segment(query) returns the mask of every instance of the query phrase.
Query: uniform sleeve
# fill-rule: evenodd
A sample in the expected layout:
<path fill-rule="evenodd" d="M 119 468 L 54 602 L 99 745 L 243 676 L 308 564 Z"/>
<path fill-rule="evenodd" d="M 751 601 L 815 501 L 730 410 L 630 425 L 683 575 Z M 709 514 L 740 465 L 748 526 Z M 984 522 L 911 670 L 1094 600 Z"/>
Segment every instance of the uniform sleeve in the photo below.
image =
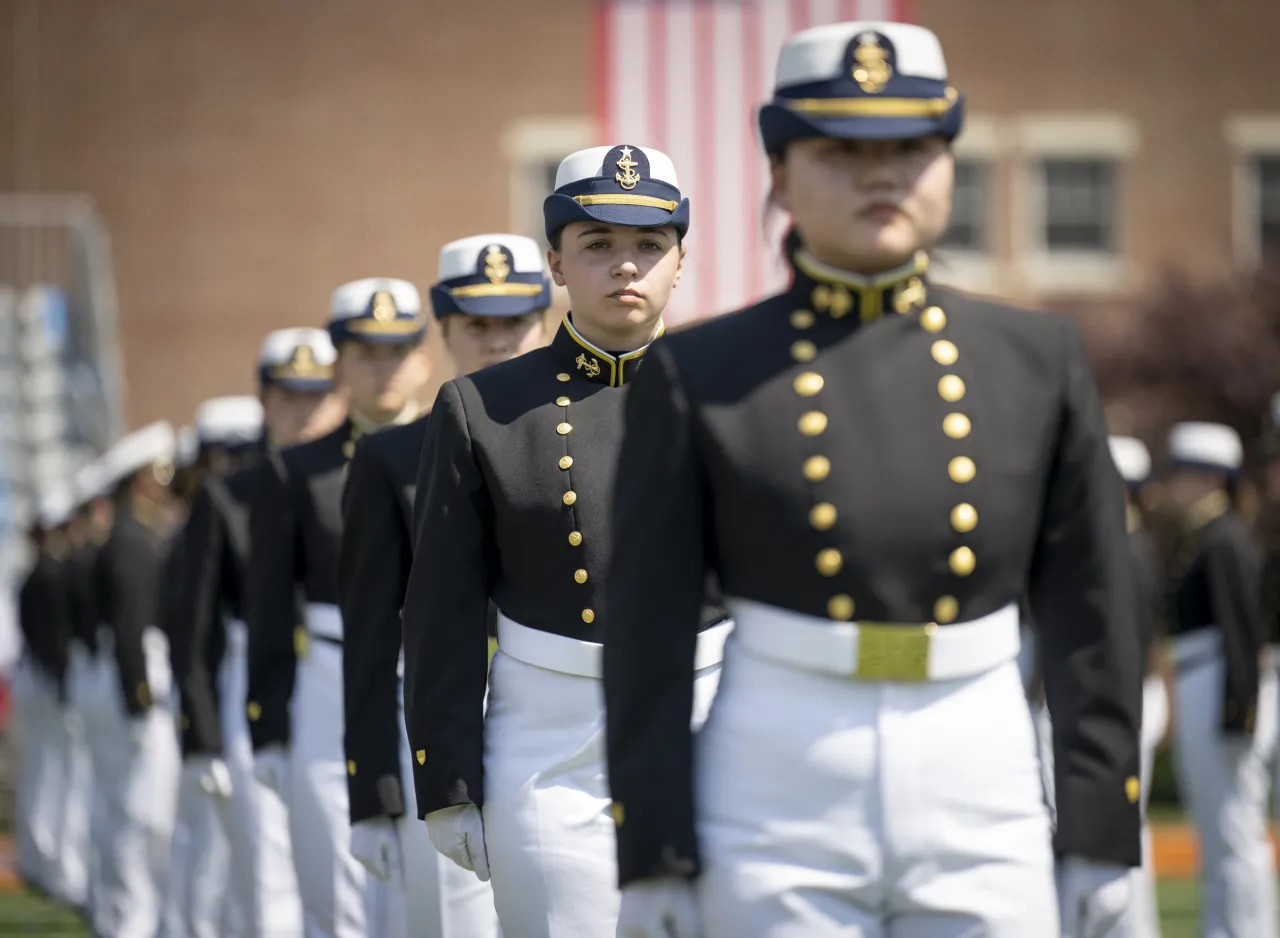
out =
<path fill-rule="evenodd" d="M 1140 657 L 1124 518 L 1122 483 L 1110 456 L 1100 403 L 1079 332 L 1073 321 L 1065 320 L 1066 393 L 1030 576 L 1029 599 L 1044 647 L 1044 683 L 1053 726 L 1058 824 L 1055 845 L 1058 853 L 1129 866 L 1139 865 L 1139 728 L 1144 667 Z"/>
<path fill-rule="evenodd" d="M 66 700 L 66 673 L 69 655 L 70 623 L 70 607 L 66 585 L 66 565 L 40 561 L 31 572 L 19 593 L 19 622 L 28 652 L 55 683 L 60 699 Z"/>
<path fill-rule="evenodd" d="M 1260 656 L 1265 640 L 1261 609 L 1261 575 L 1258 554 L 1243 527 L 1231 526 L 1219 533 L 1215 531 L 1205 546 L 1210 595 L 1214 619 L 1223 636 L 1226 673 L 1220 727 L 1227 734 L 1252 734 L 1256 717 L 1260 679 Z"/>
<path fill-rule="evenodd" d="M 265 466 L 250 509 L 250 557 L 245 600 L 245 612 L 248 635 L 248 688 L 247 711 L 254 750 L 273 744 L 290 743 L 290 702 L 293 692 L 297 660 L 293 632 L 301 621 L 297 589 L 297 541 L 296 518 L 286 469 L 278 457 Z"/>
<path fill-rule="evenodd" d="M 704 486 L 695 449 L 694 422 L 667 348 L 660 342 L 649 354 L 627 400 L 623 442 L 613 502 L 612 530 L 626 533 L 613 541 L 609 572 L 611 588 L 605 622 L 604 665 L 608 769 L 617 833 L 620 885 L 649 877 L 697 875 L 699 862 L 694 822 L 692 733 L 690 727 L 696 640 L 705 595 L 707 564 Z"/>
<path fill-rule="evenodd" d="M 1150 662 L 1152 649 L 1160 629 L 1162 597 L 1161 593 L 1159 564 L 1154 545 L 1148 535 L 1140 532 L 1133 542 L 1131 552 L 1135 606 L 1140 642 L 1140 654 L 1145 669 Z"/>
<path fill-rule="evenodd" d="M 343 665 L 346 751 L 350 818 L 354 822 L 377 816 L 403 816 L 404 800 L 401 784 L 397 662 L 401 646 L 401 612 L 410 557 L 407 531 L 396 493 L 370 441 L 359 445 L 349 464 L 342 500 L 343 529 L 338 568 L 338 595 L 344 626 Z"/>
<path fill-rule="evenodd" d="M 483 803 L 484 700 L 488 670 L 487 614 L 495 556 L 492 547 L 492 509 L 483 474 L 475 456 L 464 407 L 455 382 L 443 385 L 432 411 L 418 468 L 413 559 L 404 605 L 406 726 L 414 760 L 415 785 L 420 816 L 451 805 Z"/>
<path fill-rule="evenodd" d="M 182 706 L 184 753 L 222 753 L 221 726 L 213 664 L 209 659 L 209 645 L 220 613 L 219 592 L 223 554 L 223 530 L 209 485 L 205 482 L 197 491 L 186 527 L 174 592 L 173 624 L 174 634 L 171 638 L 171 653 Z"/>
<path fill-rule="evenodd" d="M 115 650 L 121 689 L 128 714 L 136 716 L 148 712 L 153 702 L 147 677 L 146 660 L 143 642 L 144 629 L 160 624 L 152 620 L 158 609 L 161 558 L 154 546 L 144 543 L 126 543 L 124 539 L 112 539 L 104 550 L 108 588 L 111 596 L 105 608 L 105 621 L 114 636 Z"/>

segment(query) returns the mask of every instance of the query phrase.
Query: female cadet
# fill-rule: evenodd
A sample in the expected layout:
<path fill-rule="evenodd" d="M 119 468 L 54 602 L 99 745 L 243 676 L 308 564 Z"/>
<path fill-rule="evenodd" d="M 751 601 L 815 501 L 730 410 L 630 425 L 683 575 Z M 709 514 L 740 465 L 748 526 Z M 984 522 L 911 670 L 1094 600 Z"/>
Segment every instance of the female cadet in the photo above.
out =
<path fill-rule="evenodd" d="M 1167 452 L 1171 470 L 1162 481 L 1163 499 L 1178 521 L 1179 535 L 1169 566 L 1169 589 L 1171 649 L 1175 673 L 1175 753 L 1179 782 L 1197 831 L 1202 857 L 1202 934 L 1230 938 L 1277 934 L 1275 865 L 1267 834 L 1268 763 L 1276 741 L 1275 673 L 1263 664 L 1266 634 L 1262 623 L 1260 557 L 1244 522 L 1232 508 L 1230 490 L 1244 461 L 1241 440 L 1232 428 L 1218 424 L 1191 422 L 1174 425 L 1169 434 Z"/>
<path fill-rule="evenodd" d="M 438 850 L 484 879 L 490 877 L 503 934 L 516 938 L 572 938 L 613 935 L 618 907 L 610 801 L 605 781 L 600 643 L 608 585 L 604 569 L 610 546 L 621 532 L 606 523 L 621 437 L 623 405 L 652 340 L 662 331 L 661 315 L 680 272 L 689 211 L 668 156 L 640 146 L 614 146 L 580 151 L 563 160 L 544 210 L 551 274 L 570 294 L 572 309 L 549 346 L 444 384 L 432 410 L 419 467 L 415 549 L 404 608 L 406 726 L 414 753 L 417 802 Z M 494 296 L 523 278 L 530 293 L 539 288 L 536 275 L 520 278 L 497 258 L 454 296 Z M 709 696 L 717 676 L 724 627 L 705 633 L 700 686 Z M 485 711 L 488 608 L 491 599 L 500 612 L 487 715 Z"/>
<path fill-rule="evenodd" d="M 1093 936 L 1120 914 L 1128 898 L 1127 867 L 1139 862 L 1138 720 L 1142 674 L 1131 612 L 1122 495 L 1083 344 L 1073 321 L 967 297 L 925 282 L 926 252 L 946 227 L 954 175 L 949 143 L 960 130 L 962 101 L 947 83 L 941 48 L 932 32 L 904 24 L 851 22 L 793 36 L 780 55 L 775 99 L 759 115 L 777 202 L 794 218 L 791 289 L 739 313 L 670 337 L 655 347 L 628 404 L 616 494 L 605 659 L 609 768 L 624 893 L 619 936 L 696 935 L 700 914 L 707 938 L 862 936 L 913 938 Z M 737 624 L 718 700 L 695 750 L 688 724 L 695 626 L 707 574 L 717 575 Z M 1045 683 L 1055 729 L 1058 827 L 1052 844 L 1030 717 L 1017 666 L 1020 597 L 1025 594 L 1044 642 Z"/>

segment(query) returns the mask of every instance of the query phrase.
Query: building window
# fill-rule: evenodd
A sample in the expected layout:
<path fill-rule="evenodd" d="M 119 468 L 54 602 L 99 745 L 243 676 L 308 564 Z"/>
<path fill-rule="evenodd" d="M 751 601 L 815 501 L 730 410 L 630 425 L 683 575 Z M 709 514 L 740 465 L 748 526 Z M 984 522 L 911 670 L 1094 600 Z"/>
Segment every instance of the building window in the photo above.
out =
<path fill-rule="evenodd" d="M 1255 157 L 1254 166 L 1257 191 L 1257 233 L 1260 252 L 1265 255 L 1280 253 L 1280 154 Z"/>
<path fill-rule="evenodd" d="M 987 208 L 989 204 L 989 167 L 986 162 L 974 159 L 957 158 L 955 165 L 955 183 L 951 218 L 946 232 L 939 246 L 946 250 L 958 252 L 987 253 L 988 247 Z"/>
<path fill-rule="evenodd" d="M 1051 158 L 1042 161 L 1044 201 L 1043 244 L 1047 251 L 1100 252 L 1110 253 L 1116 250 L 1117 165 L 1114 161 L 1105 159 Z"/>
<path fill-rule="evenodd" d="M 542 206 L 546 196 L 553 192 L 556 173 L 560 163 L 569 154 L 594 144 L 594 128 L 590 122 L 580 118 L 526 118 L 510 126 L 504 135 L 504 148 L 510 166 L 511 230 L 545 243 Z"/>

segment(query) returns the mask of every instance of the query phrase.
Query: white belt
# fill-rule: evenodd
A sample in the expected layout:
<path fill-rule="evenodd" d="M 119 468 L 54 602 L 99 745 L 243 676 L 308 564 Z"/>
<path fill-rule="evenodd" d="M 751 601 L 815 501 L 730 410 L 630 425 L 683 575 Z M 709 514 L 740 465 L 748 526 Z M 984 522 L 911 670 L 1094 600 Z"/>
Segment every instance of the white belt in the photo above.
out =
<path fill-rule="evenodd" d="M 1017 605 L 1012 603 L 980 619 L 946 626 L 871 622 L 847 623 L 815 617 L 759 602 L 734 598 L 726 601 L 737 622 L 736 633 L 744 646 L 760 656 L 803 669 L 869 681 L 939 681 L 974 676 L 1016 658 L 1020 648 L 1020 617 Z"/>
<path fill-rule="evenodd" d="M 305 609 L 306 628 L 309 633 L 321 639 L 339 643 L 343 642 L 343 624 L 340 610 L 337 605 L 325 603 L 307 603 Z"/>
<path fill-rule="evenodd" d="M 1221 655 L 1223 648 L 1223 638 L 1221 630 L 1216 627 L 1206 627 L 1173 637 L 1169 643 L 1171 660 L 1176 668 L 1184 669 L 1208 662 Z"/>
<path fill-rule="evenodd" d="M 227 622 L 226 635 L 226 650 L 230 653 L 242 656 L 247 652 L 248 644 L 248 635 L 247 626 L 242 620 L 234 619 Z"/>
<path fill-rule="evenodd" d="M 603 645 L 535 629 L 520 624 L 499 612 L 497 618 L 498 646 L 504 654 L 530 665 L 567 674 L 598 679 L 603 676 Z M 723 658 L 725 641 L 733 627 L 733 622 L 724 622 L 703 631 L 698 634 L 694 663 L 694 671 L 717 665 Z"/>

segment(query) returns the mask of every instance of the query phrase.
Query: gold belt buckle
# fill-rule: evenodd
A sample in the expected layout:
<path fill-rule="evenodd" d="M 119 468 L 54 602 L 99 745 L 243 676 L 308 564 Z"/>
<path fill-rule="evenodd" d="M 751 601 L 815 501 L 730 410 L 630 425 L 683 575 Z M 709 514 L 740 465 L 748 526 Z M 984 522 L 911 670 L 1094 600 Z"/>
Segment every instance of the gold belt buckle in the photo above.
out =
<path fill-rule="evenodd" d="M 928 680 L 928 668 L 931 643 L 938 626 L 933 623 L 924 624 L 864 623 L 858 624 L 858 658 L 855 677 L 866 680 L 919 682 Z"/>

